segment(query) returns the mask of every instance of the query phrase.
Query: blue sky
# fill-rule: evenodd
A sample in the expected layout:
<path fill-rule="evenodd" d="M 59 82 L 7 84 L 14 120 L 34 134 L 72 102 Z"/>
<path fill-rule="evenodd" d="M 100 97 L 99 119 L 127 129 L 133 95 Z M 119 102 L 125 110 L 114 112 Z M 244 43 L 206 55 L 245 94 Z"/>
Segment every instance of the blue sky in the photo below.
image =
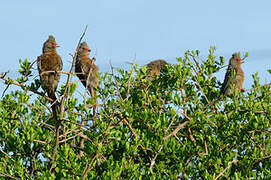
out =
<path fill-rule="evenodd" d="M 0 72 L 10 70 L 10 76 L 14 77 L 18 67 L 18 58 L 34 61 L 41 53 L 42 44 L 50 34 L 54 35 L 60 47 L 58 51 L 62 58 L 64 65 L 64 71 L 68 71 L 72 60 L 69 53 L 73 53 L 84 27 L 88 24 L 88 29 L 84 39 L 90 46 L 93 53 L 97 50 L 97 64 L 102 72 L 109 70 L 109 60 L 111 60 L 114 66 L 128 68 L 126 61 L 132 61 L 136 53 L 136 62 L 141 66 L 149 61 L 161 58 L 168 60 L 172 64 L 177 62 L 174 58 L 182 56 L 186 50 L 200 50 L 202 55 L 206 55 L 210 45 L 218 45 L 217 56 L 225 56 L 227 62 L 232 53 L 239 51 L 243 54 L 246 50 L 249 54 L 246 63 L 242 66 L 246 74 L 245 88 L 249 88 L 252 82 L 251 75 L 257 71 L 261 77 L 261 83 L 270 82 L 270 74 L 266 73 L 266 69 L 271 69 L 271 9 L 271 1 L 233 0 L 222 1 L 208 0 L 201 1 L 197 0 L 184 1 L 180 0 L 135 0 L 131 1 L 127 0 L 79 0 L 75 1 L 67 0 L 60 0 L 56 1 L 50 0 L 43 1 L 31 0 L 25 1 L 16 0 L 2 1 L 0 7 L 1 37 L 0 46 L 1 51 L 0 56 L 1 61 Z M 221 71 L 218 78 L 223 80 L 225 72 Z"/>

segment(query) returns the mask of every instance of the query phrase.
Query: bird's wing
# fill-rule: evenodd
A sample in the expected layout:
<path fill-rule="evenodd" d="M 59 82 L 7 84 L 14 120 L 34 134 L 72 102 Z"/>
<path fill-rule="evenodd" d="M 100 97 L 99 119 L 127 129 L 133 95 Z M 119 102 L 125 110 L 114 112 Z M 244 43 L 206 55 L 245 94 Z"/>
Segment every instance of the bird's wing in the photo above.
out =
<path fill-rule="evenodd" d="M 88 75 L 89 72 L 91 67 L 91 63 L 89 58 L 81 62 L 81 66 L 82 72 L 84 75 Z"/>
<path fill-rule="evenodd" d="M 229 87 L 230 83 L 231 83 L 232 69 L 233 68 L 228 68 L 226 73 L 225 76 L 224 81 L 221 88 L 221 94 L 224 94 Z"/>

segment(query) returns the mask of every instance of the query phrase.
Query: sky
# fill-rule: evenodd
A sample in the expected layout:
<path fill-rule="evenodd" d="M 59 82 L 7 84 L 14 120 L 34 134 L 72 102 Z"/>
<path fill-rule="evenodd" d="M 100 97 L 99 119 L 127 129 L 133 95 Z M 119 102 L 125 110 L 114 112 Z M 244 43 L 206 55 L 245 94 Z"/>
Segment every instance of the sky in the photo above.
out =
<path fill-rule="evenodd" d="M 70 53 L 74 53 L 79 39 L 86 25 L 89 25 L 84 39 L 92 50 L 92 56 L 97 51 L 97 58 L 96 62 L 101 72 L 110 71 L 110 60 L 114 67 L 129 68 L 127 62 L 131 62 L 135 59 L 137 64 L 142 65 L 156 59 L 164 59 L 172 64 L 177 63 L 176 57 L 182 57 L 186 50 L 199 50 L 202 56 L 206 56 L 210 46 L 217 46 L 216 56 L 225 56 L 227 62 L 232 53 L 240 51 L 242 55 L 248 51 L 249 56 L 243 66 L 246 77 L 244 87 L 250 88 L 252 81 L 251 75 L 258 72 L 262 83 L 270 83 L 270 75 L 265 71 L 271 68 L 271 9 L 271 0 L 256 1 L 252 0 L 229 0 L 225 1 L 205 0 L 192 0 L 188 1 L 178 0 L 103 0 L 79 0 L 75 1 L 67 0 L 48 0 L 44 1 L 30 0 L 9 0 L 0 2 L 0 20 L 1 24 L 0 35 L 0 57 L 1 63 L 0 72 L 10 71 L 8 76 L 14 78 L 19 67 L 19 58 L 34 61 L 40 55 L 43 43 L 51 34 L 55 36 L 57 42 L 60 46 L 57 51 L 62 58 L 64 65 L 63 71 L 69 71 L 72 59 Z M 225 69 L 216 75 L 223 82 Z M 0 94 L 3 90 L 3 82 L 1 82 Z"/>

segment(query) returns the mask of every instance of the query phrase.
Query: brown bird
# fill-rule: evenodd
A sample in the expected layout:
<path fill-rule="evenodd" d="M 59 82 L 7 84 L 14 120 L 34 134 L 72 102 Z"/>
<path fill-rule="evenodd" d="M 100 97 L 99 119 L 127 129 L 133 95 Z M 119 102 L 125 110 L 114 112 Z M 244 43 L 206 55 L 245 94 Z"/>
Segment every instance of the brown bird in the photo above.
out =
<path fill-rule="evenodd" d="M 82 83 L 88 90 L 92 97 L 96 96 L 96 90 L 95 90 L 98 86 L 98 68 L 95 64 L 94 61 L 96 60 L 95 55 L 91 60 L 89 57 L 91 51 L 86 42 L 82 42 L 79 47 L 79 49 L 77 55 L 75 66 L 75 72 Z M 84 147 L 84 141 L 83 137 L 80 141 L 80 148 L 83 149 Z M 94 117 L 96 114 L 96 105 L 94 105 L 93 107 L 93 111 Z M 83 151 L 80 151 L 78 158 L 79 156 L 79 158 L 83 156 Z M 95 103 L 97 104 L 97 100 L 94 101 L 96 101 Z M 82 122 L 82 126 L 84 123 L 85 122 Z"/>
<path fill-rule="evenodd" d="M 245 91 L 242 88 L 244 81 L 244 73 L 241 67 L 242 61 L 243 60 L 239 57 L 238 53 L 234 53 L 230 59 L 227 71 L 225 75 L 224 81 L 221 88 L 221 94 L 225 95 L 229 95 L 233 93 L 235 89 L 242 91 Z"/>
<path fill-rule="evenodd" d="M 91 51 L 86 42 L 82 42 L 79 47 L 79 48 L 76 60 L 75 68 L 75 72 L 76 72 L 78 77 L 84 86 L 87 88 L 93 98 L 96 94 L 96 89 L 98 85 L 98 68 L 95 64 L 94 61 L 96 60 L 94 56 L 92 59 L 89 58 L 90 52 Z"/>
<path fill-rule="evenodd" d="M 157 60 L 152 61 L 148 64 L 147 65 L 148 70 L 147 73 L 147 79 L 151 81 L 155 75 L 159 75 L 161 70 L 164 66 L 168 64 L 165 60 L 159 59 Z"/>
<path fill-rule="evenodd" d="M 63 64 L 60 56 L 56 53 L 56 48 L 59 47 L 55 40 L 55 38 L 51 35 L 50 35 L 43 45 L 42 51 L 42 55 L 40 55 L 37 59 L 37 64 L 40 77 L 41 85 L 44 90 L 48 95 L 54 102 L 52 102 L 52 106 L 53 116 L 56 121 L 56 143 L 50 162 L 50 172 L 52 172 L 52 161 L 54 160 L 57 149 L 59 144 L 60 126 L 60 121 L 57 117 L 57 99 L 55 95 L 55 92 L 59 82 L 60 76 L 61 75 L 57 72 L 62 70 Z"/>
<path fill-rule="evenodd" d="M 39 72 L 40 77 L 41 85 L 44 90 L 52 100 L 56 100 L 55 92 L 59 83 L 60 75 L 60 74 L 56 72 L 62 70 L 63 64 L 60 56 L 56 53 L 56 48 L 59 47 L 55 40 L 55 39 L 51 34 L 46 42 L 43 44 L 42 53 L 37 59 L 38 70 Z"/>

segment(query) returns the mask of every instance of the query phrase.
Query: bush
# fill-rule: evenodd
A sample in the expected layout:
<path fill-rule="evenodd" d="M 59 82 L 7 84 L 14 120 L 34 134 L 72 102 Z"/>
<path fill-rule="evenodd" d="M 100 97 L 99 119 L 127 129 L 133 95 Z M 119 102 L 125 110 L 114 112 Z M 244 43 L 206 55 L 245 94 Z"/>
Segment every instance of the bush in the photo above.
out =
<path fill-rule="evenodd" d="M 270 133 L 271 103 L 270 85 L 260 86 L 258 77 L 254 75 L 254 84 L 251 90 L 244 93 L 235 92 L 232 96 L 220 99 L 219 94 L 219 88 L 221 84 L 213 74 L 221 69 L 224 63 L 224 57 L 217 58 L 214 54 L 215 48 L 211 47 L 206 60 L 200 59 L 198 51 L 187 51 L 183 58 L 177 58 L 178 64 L 166 66 L 159 75 L 149 82 L 146 77 L 146 66 L 139 68 L 134 65 L 128 71 L 119 69 L 111 74 L 107 73 L 100 74 L 100 85 L 98 89 L 98 110 L 94 117 L 91 106 L 95 103 L 95 99 L 84 96 L 85 92 L 81 92 L 82 96 L 75 96 L 78 83 L 70 83 L 62 84 L 58 95 L 61 106 L 59 117 L 62 121 L 60 141 L 54 160 L 49 163 L 56 144 L 55 131 L 55 120 L 52 115 L 48 97 L 38 90 L 40 83 L 38 79 L 31 83 L 29 79 L 32 75 L 30 62 L 26 60 L 21 63 L 20 75 L 15 81 L 1 76 L 8 85 L 14 84 L 22 88 L 5 95 L 0 101 L 0 151 L 0 177 L 13 179 L 50 178 L 80 179 L 84 176 L 88 179 L 174 179 L 178 178 L 187 179 L 217 179 L 222 177 L 226 179 L 270 178 L 271 170 L 271 145 Z M 67 82 L 72 82 L 71 76 L 68 76 Z"/>

